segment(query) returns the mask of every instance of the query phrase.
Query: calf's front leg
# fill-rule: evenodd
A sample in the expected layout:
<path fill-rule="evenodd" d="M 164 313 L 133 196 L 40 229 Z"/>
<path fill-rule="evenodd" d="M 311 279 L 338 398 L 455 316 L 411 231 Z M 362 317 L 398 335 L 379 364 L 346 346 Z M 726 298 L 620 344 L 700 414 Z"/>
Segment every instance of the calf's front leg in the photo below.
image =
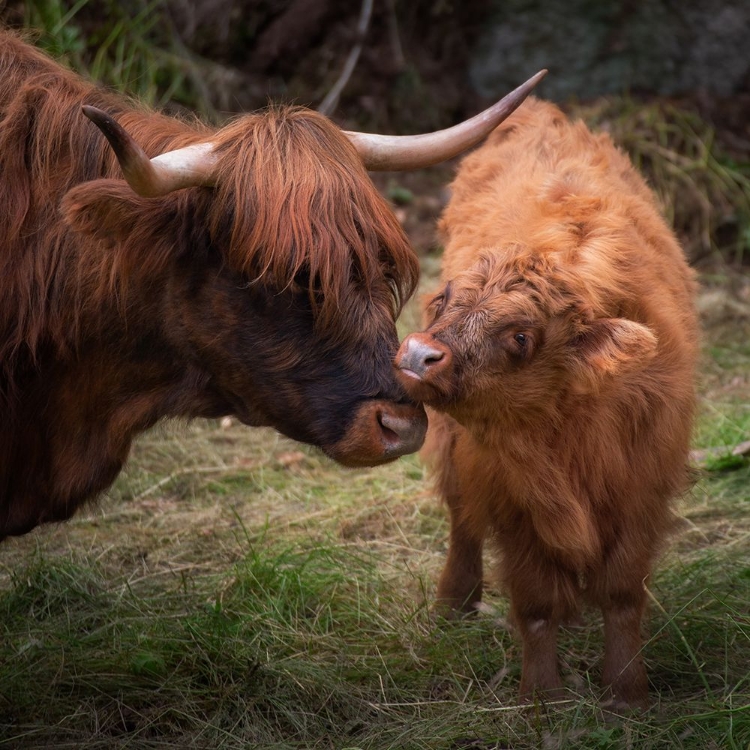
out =
<path fill-rule="evenodd" d="M 559 624 L 577 611 L 579 588 L 575 573 L 563 567 L 547 556 L 541 546 L 535 544 L 533 540 L 520 533 L 503 546 L 503 577 L 511 599 L 511 616 L 521 637 L 523 654 L 520 694 L 522 699 L 530 699 L 535 695 L 554 699 L 564 696 L 563 684 L 559 672 L 557 654 L 557 641 Z"/>
<path fill-rule="evenodd" d="M 463 512 L 461 496 L 457 494 L 451 494 L 446 498 L 451 522 L 448 555 L 439 580 L 437 592 L 437 610 L 442 614 L 449 617 L 457 614 L 474 612 L 482 597 L 483 575 L 482 549 L 485 531 L 468 522 Z"/>

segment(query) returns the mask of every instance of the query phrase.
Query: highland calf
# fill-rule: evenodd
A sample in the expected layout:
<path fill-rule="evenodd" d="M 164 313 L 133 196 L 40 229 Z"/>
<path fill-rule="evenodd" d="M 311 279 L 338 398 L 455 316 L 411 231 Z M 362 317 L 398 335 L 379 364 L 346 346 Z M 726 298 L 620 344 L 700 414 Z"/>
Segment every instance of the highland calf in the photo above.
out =
<path fill-rule="evenodd" d="M 395 361 L 406 392 L 428 406 L 429 426 L 425 451 L 434 463 L 440 489 L 449 509 L 451 525 L 448 558 L 438 585 L 438 599 L 447 611 L 471 611 L 482 598 L 482 540 L 490 538 L 500 552 L 503 582 L 511 600 L 511 614 L 523 643 L 521 695 L 558 694 L 562 684 L 555 655 L 558 625 L 573 616 L 582 600 L 593 602 L 603 610 L 605 639 L 602 682 L 616 705 L 643 706 L 648 699 L 640 630 L 650 569 L 672 523 L 670 504 L 689 484 L 688 452 L 694 408 L 694 374 L 698 342 L 694 277 L 643 180 L 606 135 L 594 135 L 581 123 L 570 123 L 555 106 L 530 99 L 475 152 L 462 162 L 440 228 L 446 240 L 441 292 L 428 304 L 428 329 L 405 338 Z"/>

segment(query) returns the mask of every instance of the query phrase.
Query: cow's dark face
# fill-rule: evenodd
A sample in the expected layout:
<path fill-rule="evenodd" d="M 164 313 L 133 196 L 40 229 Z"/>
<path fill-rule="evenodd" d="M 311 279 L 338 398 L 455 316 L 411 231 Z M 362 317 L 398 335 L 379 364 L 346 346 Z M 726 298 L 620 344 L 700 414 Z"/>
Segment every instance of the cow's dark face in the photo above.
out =
<path fill-rule="evenodd" d="M 97 180 L 71 189 L 63 203 L 64 216 L 74 231 L 98 240 L 81 247 L 83 275 L 93 263 L 99 295 L 127 298 L 132 328 L 134 310 L 153 310 L 167 343 L 187 365 L 197 368 L 205 385 L 195 414 L 235 414 L 246 424 L 271 426 L 290 437 L 319 447 L 338 462 L 352 466 L 375 465 L 420 449 L 426 429 L 426 415 L 398 383 L 392 363 L 398 344 L 394 319 L 417 282 L 418 264 L 395 217 L 372 184 L 350 143 L 335 126 L 322 118 L 297 113 L 295 122 L 251 119 L 228 131 L 226 142 L 216 147 L 221 156 L 216 187 L 185 190 L 155 199 L 137 197 L 122 180 Z"/>
<path fill-rule="evenodd" d="M 590 302 L 575 291 L 575 268 L 561 269 L 547 258 L 533 254 L 519 258 L 499 250 L 495 256 L 486 255 L 473 267 L 450 281 L 430 303 L 426 311 L 429 324 L 425 331 L 408 336 L 401 345 L 395 361 L 400 381 L 413 398 L 450 414 L 460 422 L 475 424 L 509 418 L 534 423 L 554 412 L 560 398 L 575 398 L 604 388 L 608 378 L 643 369 L 656 352 L 656 338 L 649 329 L 634 321 L 613 317 L 593 317 Z"/>
<path fill-rule="evenodd" d="M 332 458 L 348 466 L 377 465 L 420 448 L 427 423 L 422 407 L 414 405 L 395 378 L 392 363 L 398 344 L 392 304 L 385 294 L 380 301 L 354 289 L 342 314 L 359 323 L 343 337 L 338 327 L 318 327 L 308 292 L 294 284 L 280 290 L 254 283 L 225 267 L 189 262 L 186 273 L 174 278 L 167 308 L 173 316 L 164 323 L 172 342 L 210 376 L 209 387 L 215 395 L 218 411 L 235 415 L 247 425 L 267 425 L 296 440 L 318 446 Z"/>

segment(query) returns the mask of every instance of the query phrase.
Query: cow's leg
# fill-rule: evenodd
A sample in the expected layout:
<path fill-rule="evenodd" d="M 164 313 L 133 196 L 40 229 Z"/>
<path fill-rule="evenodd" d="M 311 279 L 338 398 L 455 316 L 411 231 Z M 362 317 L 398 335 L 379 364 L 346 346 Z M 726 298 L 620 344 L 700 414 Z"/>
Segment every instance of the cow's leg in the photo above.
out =
<path fill-rule="evenodd" d="M 480 529 L 466 519 L 461 496 L 457 493 L 450 493 L 446 498 L 450 519 L 450 530 L 448 555 L 439 580 L 437 594 L 437 609 L 443 614 L 447 615 L 472 612 L 476 609 L 475 605 L 481 601 L 483 573 L 482 552 L 485 529 Z"/>

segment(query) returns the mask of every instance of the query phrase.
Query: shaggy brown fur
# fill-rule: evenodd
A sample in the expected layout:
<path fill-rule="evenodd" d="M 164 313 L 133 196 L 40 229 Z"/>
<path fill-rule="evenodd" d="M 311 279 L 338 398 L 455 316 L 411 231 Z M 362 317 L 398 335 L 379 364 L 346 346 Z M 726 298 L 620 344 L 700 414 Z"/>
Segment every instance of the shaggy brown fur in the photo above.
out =
<path fill-rule="evenodd" d="M 452 186 L 453 195 L 440 224 L 446 243 L 442 276 L 445 287 L 428 308 L 429 328 L 404 340 L 396 361 L 407 392 L 432 407 L 425 451 L 433 463 L 451 518 L 450 550 L 438 587 L 438 599 L 451 610 L 471 611 L 482 596 L 482 541 L 489 536 L 502 556 L 502 575 L 523 645 L 522 695 L 561 688 L 555 653 L 558 624 L 573 616 L 582 598 L 594 602 L 603 609 L 605 633 L 603 683 L 622 704 L 643 705 L 648 691 L 639 630 L 646 598 L 644 587 L 672 520 L 669 501 L 688 486 L 688 452 L 694 408 L 694 374 L 698 340 L 694 277 L 644 182 L 606 135 L 592 135 L 582 123 L 570 123 L 555 106 L 530 99 L 476 152 L 465 159 Z"/>
<path fill-rule="evenodd" d="M 93 242 L 71 251 L 67 226 L 59 221 L 60 199 L 74 186 L 99 177 L 121 177 L 117 161 L 105 139 L 81 114 L 81 104 L 97 106 L 115 117 L 150 156 L 212 138 L 222 155 L 208 228 L 212 236 L 228 233 L 227 261 L 234 269 L 255 279 L 260 274 L 280 289 L 287 285 L 301 268 L 319 288 L 324 307 L 321 320 L 350 327 L 342 335 L 361 325 L 359 320 L 335 314 L 350 301 L 349 275 L 353 266 L 367 289 L 381 286 L 385 263 L 397 294 L 396 307 L 414 291 L 419 267 L 399 224 L 369 179 L 351 144 L 329 120 L 303 108 L 273 108 L 263 114 L 243 116 L 216 133 L 197 121 L 177 121 L 91 86 L 9 33 L 0 33 L 0 156 L 2 163 L 0 230 L 0 275 L 17 304 L 0 307 L 0 330 L 13 332 L 0 340 L 0 363 L 21 346 L 32 350 L 51 329 L 61 344 L 68 339 L 71 323 L 91 312 L 84 308 L 110 296 L 114 282 L 127 283 L 135 272 L 147 279 L 170 262 L 175 238 L 166 236 L 155 248 L 148 245 L 167 210 L 179 214 L 181 193 L 156 201 L 134 197 L 122 180 L 83 186 L 70 196 L 67 206 L 78 229 L 119 239 L 128 236 L 129 245 L 113 243 L 106 254 Z M 99 288 L 79 297 L 75 309 L 55 272 L 73 253 L 80 272 Z M 41 230 L 45 236 L 31 243 L 28 236 Z M 42 243 L 46 252 L 34 251 Z"/>
<path fill-rule="evenodd" d="M 320 446 L 337 460 L 354 465 L 378 463 L 398 456 L 398 430 L 408 433 L 411 449 L 418 447 L 424 428 L 423 410 L 410 404 L 393 376 L 391 361 L 397 345 L 394 317 L 417 283 L 418 263 L 399 224 L 371 182 L 350 141 L 327 118 L 300 108 L 277 108 L 240 118 L 216 132 L 197 122 L 168 118 L 94 87 L 11 34 L 0 30 L 0 509 L 0 535 L 22 533 L 42 521 L 69 517 L 79 504 L 108 486 L 124 462 L 133 436 L 164 416 L 210 416 L 233 413 L 249 424 L 268 424 L 295 438 Z M 137 197 L 121 178 L 118 163 L 101 133 L 82 115 L 81 104 L 97 106 L 119 121 L 150 156 L 210 139 L 220 155 L 216 188 L 193 188 L 152 199 Z"/>

